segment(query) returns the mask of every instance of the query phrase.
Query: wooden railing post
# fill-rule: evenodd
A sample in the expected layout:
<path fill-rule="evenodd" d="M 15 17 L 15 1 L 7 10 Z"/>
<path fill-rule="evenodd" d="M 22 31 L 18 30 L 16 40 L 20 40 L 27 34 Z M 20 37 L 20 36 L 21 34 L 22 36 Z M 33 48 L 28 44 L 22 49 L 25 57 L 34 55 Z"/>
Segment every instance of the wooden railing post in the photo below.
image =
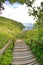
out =
<path fill-rule="evenodd" d="M 13 47 L 14 45 L 14 37 L 12 41 L 13 43 Z"/>
<path fill-rule="evenodd" d="M 30 40 L 30 47 L 32 45 L 33 41 L 32 37 Z"/>

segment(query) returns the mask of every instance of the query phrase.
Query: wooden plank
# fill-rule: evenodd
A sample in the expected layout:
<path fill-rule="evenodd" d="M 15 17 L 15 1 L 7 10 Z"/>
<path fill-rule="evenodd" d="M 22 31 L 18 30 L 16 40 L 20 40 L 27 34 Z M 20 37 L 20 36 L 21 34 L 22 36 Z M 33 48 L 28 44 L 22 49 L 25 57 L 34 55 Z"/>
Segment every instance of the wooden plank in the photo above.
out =
<path fill-rule="evenodd" d="M 13 52 L 13 58 L 12 65 L 39 65 L 35 57 L 30 49 L 31 48 L 27 46 L 24 42 L 23 40 L 17 40 L 15 44 L 15 46 Z M 29 48 L 29 51 L 28 49 Z"/>

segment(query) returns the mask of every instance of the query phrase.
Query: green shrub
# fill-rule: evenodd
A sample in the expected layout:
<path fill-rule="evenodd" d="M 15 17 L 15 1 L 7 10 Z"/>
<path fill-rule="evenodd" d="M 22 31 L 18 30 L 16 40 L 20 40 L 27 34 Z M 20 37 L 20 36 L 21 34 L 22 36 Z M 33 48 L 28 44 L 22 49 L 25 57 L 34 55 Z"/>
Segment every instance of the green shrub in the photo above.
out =
<path fill-rule="evenodd" d="M 1 57 L 0 60 L 1 63 L 0 64 L 3 65 L 10 65 L 12 61 L 12 57 L 13 47 L 13 43 L 11 43 L 10 46 L 9 46 Z"/>

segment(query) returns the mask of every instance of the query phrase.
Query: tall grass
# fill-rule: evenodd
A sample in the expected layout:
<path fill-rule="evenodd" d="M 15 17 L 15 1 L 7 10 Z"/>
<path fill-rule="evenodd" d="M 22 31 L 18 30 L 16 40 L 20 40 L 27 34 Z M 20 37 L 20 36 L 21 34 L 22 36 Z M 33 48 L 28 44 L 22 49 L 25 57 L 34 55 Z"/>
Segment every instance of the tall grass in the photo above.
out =
<path fill-rule="evenodd" d="M 21 31 L 24 26 L 20 23 L 6 18 L 2 17 L 0 17 L 0 49 L 12 38 L 14 37 L 15 39 L 16 37 L 20 32 L 21 34 Z"/>

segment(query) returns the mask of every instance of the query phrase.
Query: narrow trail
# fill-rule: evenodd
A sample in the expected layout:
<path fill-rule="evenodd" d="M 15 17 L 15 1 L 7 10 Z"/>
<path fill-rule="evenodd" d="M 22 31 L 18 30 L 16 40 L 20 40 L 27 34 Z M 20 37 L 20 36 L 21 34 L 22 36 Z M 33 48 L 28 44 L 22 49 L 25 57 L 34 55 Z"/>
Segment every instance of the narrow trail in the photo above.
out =
<path fill-rule="evenodd" d="M 13 51 L 13 58 L 12 65 L 39 65 L 35 57 L 29 47 L 29 46 L 26 45 L 23 40 L 17 40 L 15 43 L 15 45 Z"/>

